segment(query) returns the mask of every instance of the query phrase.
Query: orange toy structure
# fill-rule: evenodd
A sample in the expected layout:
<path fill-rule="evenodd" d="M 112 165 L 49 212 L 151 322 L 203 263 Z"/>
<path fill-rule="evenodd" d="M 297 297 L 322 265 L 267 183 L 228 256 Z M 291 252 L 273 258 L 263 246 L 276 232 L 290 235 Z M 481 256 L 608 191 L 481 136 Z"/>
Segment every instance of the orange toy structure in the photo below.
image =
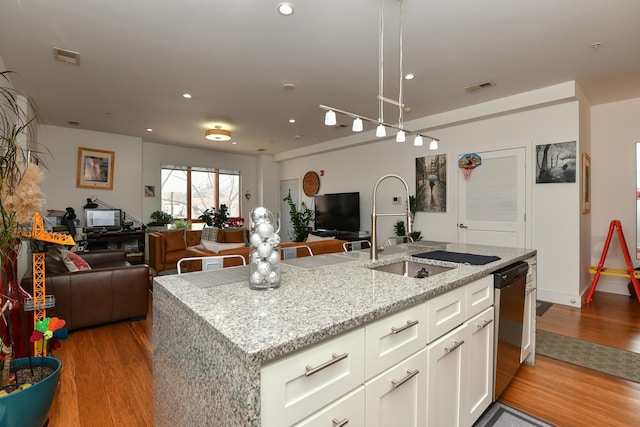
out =
<path fill-rule="evenodd" d="M 46 285 L 45 268 L 45 253 L 36 249 L 32 252 L 33 276 L 33 297 L 24 299 L 24 309 L 28 311 L 35 311 L 34 320 L 34 329 L 37 322 L 45 319 L 46 315 L 46 309 L 55 306 L 55 297 L 52 295 L 46 295 L 45 289 Z M 22 231 L 22 236 L 37 242 L 44 242 L 65 245 L 74 245 L 75 243 L 71 235 L 49 232 L 45 230 L 42 215 L 38 212 L 34 212 L 32 222 L 32 227 L 31 232 Z M 46 350 L 34 343 L 34 355 L 38 356 L 42 355 L 46 355 Z"/>

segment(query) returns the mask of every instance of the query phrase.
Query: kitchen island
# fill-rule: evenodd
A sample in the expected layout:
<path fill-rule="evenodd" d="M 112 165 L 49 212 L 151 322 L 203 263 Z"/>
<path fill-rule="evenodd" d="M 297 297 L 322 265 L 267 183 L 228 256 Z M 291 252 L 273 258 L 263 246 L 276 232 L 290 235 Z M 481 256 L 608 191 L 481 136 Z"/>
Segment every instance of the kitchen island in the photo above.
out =
<path fill-rule="evenodd" d="M 368 250 L 294 259 L 282 264 L 281 287 L 270 291 L 252 291 L 248 285 L 248 267 L 231 268 L 217 271 L 158 277 L 154 279 L 153 363 L 154 367 L 154 424 L 158 426 L 192 425 L 261 426 L 261 369 L 271 363 L 328 340 L 363 329 L 362 327 L 399 311 L 413 307 L 488 276 L 497 269 L 535 256 L 535 250 L 429 242 L 417 242 L 385 248 L 375 263 L 370 262 Z M 422 280 L 374 270 L 370 268 L 409 258 L 412 254 L 437 250 L 497 256 L 501 259 L 482 265 L 469 265 L 429 260 L 416 260 L 427 264 L 455 268 Z"/>

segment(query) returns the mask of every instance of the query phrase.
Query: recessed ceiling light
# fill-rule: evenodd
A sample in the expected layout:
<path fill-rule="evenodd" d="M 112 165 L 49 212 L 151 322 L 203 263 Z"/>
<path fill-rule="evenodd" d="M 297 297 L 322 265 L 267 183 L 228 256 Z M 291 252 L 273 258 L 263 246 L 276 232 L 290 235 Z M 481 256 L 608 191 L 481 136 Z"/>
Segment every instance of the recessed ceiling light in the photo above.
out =
<path fill-rule="evenodd" d="M 296 121 L 296 120 L 292 118 L 288 120 L 290 124 L 291 123 L 295 123 Z"/>
<path fill-rule="evenodd" d="M 192 97 L 192 95 L 188 93 L 184 93 L 182 96 L 187 99 L 191 99 Z"/>
<path fill-rule="evenodd" d="M 406 74 L 404 78 L 406 79 L 404 80 L 413 80 L 415 78 L 415 74 L 411 73 L 407 73 L 409 74 Z"/>
<path fill-rule="evenodd" d="M 288 3 L 284 2 L 286 3 L 280 3 L 277 8 L 279 13 L 285 16 L 289 16 L 293 14 L 294 10 L 294 8 L 292 4 Z"/>
<path fill-rule="evenodd" d="M 591 48 L 595 50 L 596 49 L 600 48 L 602 45 L 602 43 L 598 42 L 596 42 L 591 45 Z"/>
<path fill-rule="evenodd" d="M 233 145 L 237 145 L 237 142 L 236 141 L 232 141 L 231 144 Z"/>
<path fill-rule="evenodd" d="M 284 85 L 283 83 L 283 88 L 289 90 L 295 89 L 295 84 L 289 83 L 285 83 Z"/>
<path fill-rule="evenodd" d="M 149 132 L 153 132 L 153 129 L 151 128 L 147 128 L 146 131 Z"/>

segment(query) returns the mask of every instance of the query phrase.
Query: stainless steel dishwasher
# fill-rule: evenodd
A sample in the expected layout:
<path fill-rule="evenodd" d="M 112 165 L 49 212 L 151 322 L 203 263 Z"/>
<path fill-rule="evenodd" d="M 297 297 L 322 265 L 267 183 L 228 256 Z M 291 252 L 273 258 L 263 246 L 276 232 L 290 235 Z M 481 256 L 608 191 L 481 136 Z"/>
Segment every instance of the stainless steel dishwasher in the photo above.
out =
<path fill-rule="evenodd" d="M 494 285 L 496 314 L 495 348 L 495 373 L 494 401 L 499 397 L 512 380 L 520 366 L 520 357 L 522 344 L 526 279 L 528 266 L 526 262 L 520 261 L 494 272 Z"/>

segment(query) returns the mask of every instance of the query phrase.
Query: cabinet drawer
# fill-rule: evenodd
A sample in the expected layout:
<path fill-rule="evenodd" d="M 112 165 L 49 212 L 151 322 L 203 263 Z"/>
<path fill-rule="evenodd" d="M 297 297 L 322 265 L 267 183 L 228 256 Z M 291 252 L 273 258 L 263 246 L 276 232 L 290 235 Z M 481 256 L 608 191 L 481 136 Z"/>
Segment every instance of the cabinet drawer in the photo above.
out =
<path fill-rule="evenodd" d="M 461 324 L 466 320 L 466 294 L 465 287 L 463 286 L 436 297 L 427 301 L 427 342 L 431 342 Z"/>
<path fill-rule="evenodd" d="M 465 286 L 467 303 L 466 310 L 467 310 L 466 317 L 469 318 L 474 316 L 492 305 L 494 300 L 494 279 L 493 274 L 475 281 Z"/>
<path fill-rule="evenodd" d="M 363 328 L 355 330 L 300 351 L 264 366 L 261 371 L 261 403 L 262 423 L 263 427 L 290 425 L 311 414 L 364 382 L 364 340 L 365 332 Z"/>
<path fill-rule="evenodd" d="M 295 425 L 295 427 L 335 427 L 339 426 L 348 427 L 365 427 L 365 390 L 364 385 L 360 387 L 326 407 L 315 413 L 301 422 Z"/>
<path fill-rule="evenodd" d="M 365 330 L 366 351 L 365 349 L 366 365 L 365 378 L 370 378 L 426 346 L 427 314 L 426 304 L 420 304 L 366 325 Z"/>

